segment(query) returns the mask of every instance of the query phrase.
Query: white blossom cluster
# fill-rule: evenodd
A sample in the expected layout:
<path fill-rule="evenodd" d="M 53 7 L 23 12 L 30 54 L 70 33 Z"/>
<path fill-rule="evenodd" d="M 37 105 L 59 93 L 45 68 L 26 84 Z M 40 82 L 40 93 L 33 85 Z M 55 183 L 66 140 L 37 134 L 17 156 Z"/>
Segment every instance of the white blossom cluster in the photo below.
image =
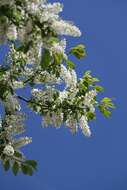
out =
<path fill-rule="evenodd" d="M 63 116 L 64 114 L 62 109 L 59 109 L 57 112 L 56 109 L 58 105 L 63 103 L 64 101 L 69 99 L 71 104 L 74 102 L 76 94 L 75 92 L 70 92 L 66 90 L 58 92 L 60 93 L 55 103 L 52 108 L 52 111 L 48 111 L 46 115 L 44 116 L 43 117 L 43 122 L 42 122 L 44 126 L 52 125 L 57 128 L 58 128 L 62 125 L 63 121 Z M 88 124 L 88 120 L 86 116 L 80 116 L 82 115 L 78 114 L 78 122 L 74 117 L 73 113 L 70 109 L 69 113 L 73 115 L 67 115 L 67 119 L 65 125 L 73 132 L 77 132 L 78 128 L 79 127 L 82 131 L 84 135 L 88 137 L 91 136 L 91 132 L 89 127 Z M 53 99 L 55 89 L 51 88 L 47 88 L 46 91 L 44 88 L 43 90 L 37 89 L 33 89 L 32 92 L 33 97 L 36 98 L 36 101 L 39 102 L 43 103 L 45 106 L 47 101 L 54 102 Z M 87 99 L 86 104 L 90 109 L 91 107 L 94 109 L 93 103 L 91 102 L 97 93 L 93 91 L 90 91 L 84 98 L 84 100 L 81 102 L 85 104 L 85 99 L 86 97 Z M 39 106 L 37 112 L 40 112 L 40 108 Z M 84 107 L 84 112 L 86 112 L 86 107 Z M 93 112 L 96 110 L 90 110 Z M 88 99 L 88 95 L 89 93 L 89 97 Z M 73 93 L 73 97 L 72 95 Z M 88 103 L 89 101 L 89 105 Z"/>
<path fill-rule="evenodd" d="M 91 132 L 89 126 L 88 125 L 87 118 L 84 116 L 82 116 L 79 121 L 79 124 L 82 130 L 84 135 L 89 137 L 90 135 L 91 137 Z"/>
<path fill-rule="evenodd" d="M 7 144 L 4 149 L 3 152 L 5 155 L 9 156 L 13 156 L 14 154 L 14 149 L 11 144 Z"/>
<path fill-rule="evenodd" d="M 67 59 L 67 56 L 65 52 L 66 48 L 66 39 L 61 40 L 60 42 L 56 43 L 54 43 L 50 49 L 51 55 L 55 53 L 63 55 L 64 58 Z"/>
<path fill-rule="evenodd" d="M 56 20 L 58 21 L 54 21 L 52 25 L 52 27 L 56 32 L 57 34 L 62 35 L 67 35 L 76 37 L 80 37 L 81 35 L 81 31 L 75 26 L 73 24 L 66 21 L 60 20 Z"/>
<path fill-rule="evenodd" d="M 84 104 L 88 106 L 90 106 L 91 102 L 94 98 L 95 97 L 97 96 L 97 91 L 96 90 L 92 90 L 87 93 L 86 94 L 84 98 Z"/>
<path fill-rule="evenodd" d="M 71 60 L 73 55 L 74 56 L 79 59 L 83 58 L 86 54 L 84 45 L 80 44 L 68 51 L 66 36 L 78 37 L 81 36 L 81 31 L 72 22 L 64 20 L 60 17 L 60 14 L 63 10 L 63 6 L 60 2 L 50 4 L 45 0 L 0 0 L 0 44 L 6 44 L 9 50 L 0 68 L 0 104 L 1 102 L 4 109 L 3 114 L 0 119 L 0 160 L 4 161 L 10 157 L 13 164 L 14 163 L 19 161 L 21 166 L 24 160 L 23 153 L 21 153 L 19 148 L 32 142 L 32 137 L 17 137 L 25 131 L 25 124 L 26 116 L 22 112 L 22 105 L 23 101 L 27 105 L 29 109 L 42 116 L 42 125 L 45 127 L 51 126 L 58 128 L 64 124 L 72 133 L 76 133 L 80 129 L 85 136 L 90 137 L 91 135 L 91 131 L 89 125 L 89 121 L 96 118 L 95 108 L 98 102 L 96 97 L 101 90 L 101 86 L 96 86 L 97 79 L 91 76 L 89 72 L 79 81 L 75 69 L 75 65 Z M 107 116 L 110 116 L 110 112 L 107 107 L 112 108 L 114 107 L 109 98 L 102 100 L 100 106 L 100 111 Z M 21 94 L 25 94 L 26 96 L 22 96 Z M 27 91 L 28 93 L 23 93 Z"/>
<path fill-rule="evenodd" d="M 32 138 L 30 137 L 24 137 L 20 138 L 16 140 L 13 142 L 13 146 L 16 148 L 19 148 L 24 146 L 27 145 L 32 142 Z"/>
<path fill-rule="evenodd" d="M 21 20 L 20 28 L 8 18 L 4 16 L 4 20 L 0 20 L 1 23 L 0 28 L 0 38 L 1 43 L 7 43 L 8 41 L 12 41 L 19 40 L 19 44 L 23 44 L 27 43 L 30 44 L 27 52 L 17 51 L 13 42 L 10 46 L 10 51 L 8 55 L 8 60 L 10 60 L 11 67 L 10 68 L 11 74 L 7 71 L 1 80 L 10 81 L 12 90 L 15 90 L 19 88 L 23 88 L 25 84 L 21 79 L 29 80 L 29 78 L 32 78 L 32 82 L 36 84 L 46 84 L 46 88 L 42 89 L 36 88 L 31 89 L 32 101 L 36 102 L 38 106 L 31 108 L 37 113 L 41 113 L 44 105 L 45 110 L 45 114 L 43 118 L 43 125 L 45 126 L 52 125 L 57 128 L 61 126 L 64 122 L 65 115 L 64 111 L 68 111 L 65 124 L 72 132 L 76 132 L 78 130 L 78 126 L 83 130 L 85 135 L 89 137 L 88 132 L 87 117 L 82 118 L 79 113 L 77 120 L 74 118 L 73 111 L 69 108 L 60 108 L 60 104 L 61 105 L 69 99 L 71 105 L 73 105 L 77 95 L 78 91 L 77 85 L 78 81 L 76 73 L 74 69 L 67 69 L 64 63 L 62 65 L 62 60 L 68 60 L 68 55 L 67 57 L 66 50 L 67 42 L 65 38 L 59 38 L 55 39 L 50 43 L 48 35 L 49 30 L 56 35 L 67 35 L 77 37 L 79 37 L 81 34 L 80 30 L 70 22 L 62 20 L 58 14 L 63 11 L 63 5 L 59 3 L 55 3 L 51 4 L 44 0 L 24 0 L 23 6 L 25 8 L 20 11 L 19 17 Z M 3 153 L 9 155 L 9 147 L 11 152 L 12 148 L 18 148 L 27 144 L 31 142 L 31 138 L 25 137 L 19 139 L 13 140 L 12 136 L 23 133 L 25 131 L 24 126 L 24 118 L 20 113 L 21 107 L 16 94 L 9 93 L 6 98 L 3 102 L 7 114 L 5 118 L 6 124 L 5 131 L 11 145 L 7 143 L 4 149 Z M 47 49 L 49 51 L 51 59 L 48 66 L 54 64 L 53 59 L 54 55 L 62 57 L 61 63 L 61 64 L 58 68 L 59 73 L 59 77 L 56 77 L 55 73 L 51 72 L 47 70 L 43 70 L 40 65 L 44 49 Z M 12 8 L 15 6 L 16 0 L 11 1 L 0 1 L 0 7 L 8 5 Z M 91 106 L 92 95 L 87 93 L 84 100 L 87 105 Z M 29 19 L 29 13 L 37 18 L 37 23 L 40 23 L 39 27 L 35 25 L 31 19 Z M 65 83 L 65 89 L 61 91 L 51 85 L 62 84 Z M 19 77 L 11 78 L 12 73 Z M 51 108 L 46 107 L 48 102 L 49 106 L 51 103 Z M 57 96 L 55 100 L 54 99 L 57 93 Z M 41 30 L 39 29 L 41 24 Z"/>
<path fill-rule="evenodd" d="M 14 1 L 15 0 L 1 0 L 0 2 L 0 6 L 7 5 L 13 5 Z"/>
<path fill-rule="evenodd" d="M 29 1 L 25 0 L 27 11 L 37 16 L 41 23 L 45 23 L 44 26 L 44 28 L 51 27 L 51 29 L 55 31 L 57 34 L 62 35 L 68 35 L 76 37 L 76 36 L 80 36 L 81 34 L 80 30 L 70 22 L 65 21 L 60 18 L 59 13 L 62 12 L 63 8 L 63 5 L 59 3 L 52 3 L 54 4 L 49 3 L 49 4 L 45 1 L 39 0 L 41 1 Z M 26 22 L 25 26 L 26 27 L 22 26 L 19 28 L 13 24 L 11 24 L 7 18 L 6 21 L 7 22 L 1 22 L 0 29 L 0 35 L 1 43 L 6 42 L 8 38 L 10 40 L 15 40 L 18 38 L 22 41 L 26 39 L 27 39 L 28 35 L 32 30 L 34 26 L 32 24 L 30 20 Z M 3 0 L 0 2 L 0 6 L 7 5 L 7 4 L 11 6 L 13 4 L 15 4 L 15 0 L 11 1 Z M 21 14 L 22 18 L 28 18 L 28 13 L 26 13 L 22 10 L 20 14 Z"/>
<path fill-rule="evenodd" d="M 26 119 L 25 115 L 24 114 L 20 112 L 21 107 L 17 97 L 14 95 L 8 94 L 5 101 L 3 101 L 5 112 L 5 117 L 2 119 L 1 117 L 0 124 L 0 147 L 4 147 L 3 152 L 2 150 L 2 155 L 6 155 L 8 157 L 13 157 L 15 152 L 16 151 L 21 147 L 28 144 L 32 142 L 32 138 L 30 137 L 25 137 L 17 138 L 16 136 L 25 132 L 24 120 Z"/>
<path fill-rule="evenodd" d="M 63 65 L 61 65 L 61 71 L 60 75 L 61 77 L 65 82 L 67 88 L 72 88 L 70 89 L 76 90 L 77 80 L 77 76 L 75 71 L 73 70 L 69 70 Z"/>

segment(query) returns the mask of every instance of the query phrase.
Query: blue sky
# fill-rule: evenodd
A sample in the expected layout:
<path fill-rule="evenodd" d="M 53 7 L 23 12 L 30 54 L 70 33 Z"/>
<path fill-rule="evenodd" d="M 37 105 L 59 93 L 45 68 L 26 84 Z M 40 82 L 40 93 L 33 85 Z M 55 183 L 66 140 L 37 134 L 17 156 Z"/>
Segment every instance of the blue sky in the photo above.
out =
<path fill-rule="evenodd" d="M 127 112 L 127 92 L 126 87 L 127 65 L 127 13 L 127 1 L 123 0 L 80 0 L 76 1 L 72 0 L 60 0 L 65 6 L 63 16 L 67 19 L 74 21 L 81 29 L 83 34 L 81 38 L 79 39 L 68 38 L 69 42 L 69 46 L 83 42 L 86 44 L 88 55 L 86 59 L 81 61 L 76 65 L 79 78 L 85 69 L 92 70 L 93 74 L 97 76 L 101 79 L 101 84 L 105 86 L 105 95 L 114 98 L 117 108 L 113 113 L 113 117 L 107 120 L 99 115 L 97 121 L 91 123 L 92 136 L 89 140 L 80 133 L 73 137 L 68 130 L 64 128 L 58 130 L 52 129 L 41 129 L 40 118 L 30 113 L 28 123 L 28 134 L 33 136 L 33 143 L 23 149 L 29 159 L 37 159 L 39 163 L 39 168 L 37 173 L 32 177 L 26 177 L 21 174 L 15 177 L 10 173 L 5 173 L 0 169 L 1 190 L 82 190 L 127 190 L 127 150 L 126 146 L 127 140 L 126 136 L 127 132 L 126 122 Z"/>

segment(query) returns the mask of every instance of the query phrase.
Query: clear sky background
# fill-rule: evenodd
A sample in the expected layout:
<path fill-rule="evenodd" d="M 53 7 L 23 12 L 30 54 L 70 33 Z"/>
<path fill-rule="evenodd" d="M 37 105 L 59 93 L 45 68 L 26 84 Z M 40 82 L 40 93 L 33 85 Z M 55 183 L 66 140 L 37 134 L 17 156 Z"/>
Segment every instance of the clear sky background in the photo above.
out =
<path fill-rule="evenodd" d="M 67 129 L 63 128 L 56 130 L 51 128 L 47 129 L 41 128 L 41 119 L 35 115 L 29 114 L 28 127 L 28 134 L 33 136 L 33 143 L 23 149 L 29 159 L 37 159 L 39 163 L 38 172 L 32 177 L 27 177 L 20 174 L 15 178 L 10 172 L 5 174 L 1 168 L 0 171 L 0 190 L 127 190 L 127 150 L 126 146 L 127 142 L 127 126 L 126 122 L 127 114 L 127 92 L 126 88 L 127 68 L 127 0 L 61 0 L 61 1 L 65 6 L 63 16 L 67 19 L 74 21 L 81 29 L 83 34 L 81 38 L 79 39 L 68 38 L 69 42 L 69 46 L 83 42 L 86 44 L 88 55 L 86 59 L 77 64 L 77 70 L 79 78 L 85 69 L 92 70 L 93 74 L 101 79 L 101 84 L 105 86 L 105 95 L 114 98 L 117 108 L 113 113 L 113 117 L 107 120 L 99 115 L 97 121 L 91 123 L 92 137 L 89 139 L 85 138 L 80 132 L 74 137 Z"/>

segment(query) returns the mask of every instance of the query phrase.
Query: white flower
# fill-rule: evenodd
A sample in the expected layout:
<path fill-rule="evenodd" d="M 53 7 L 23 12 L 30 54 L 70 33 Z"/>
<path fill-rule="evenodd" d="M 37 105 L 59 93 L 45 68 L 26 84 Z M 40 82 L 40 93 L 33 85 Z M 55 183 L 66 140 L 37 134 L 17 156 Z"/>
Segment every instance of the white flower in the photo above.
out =
<path fill-rule="evenodd" d="M 50 4 L 51 3 L 47 4 L 42 4 L 41 9 L 37 14 L 39 18 L 41 23 L 44 22 L 49 22 L 49 23 L 53 21 L 58 19 L 59 18 L 58 14 L 60 14 L 58 13 L 62 11 L 63 7 L 60 3 L 56 3 Z"/>
<path fill-rule="evenodd" d="M 65 82 L 68 88 L 70 86 L 72 78 L 70 71 L 68 70 L 67 69 L 64 65 L 61 65 L 61 76 L 62 78 Z"/>
<path fill-rule="evenodd" d="M 64 54 L 65 47 L 63 47 L 59 44 L 61 43 L 54 43 L 50 50 L 51 50 L 51 52 L 55 53 Z"/>
<path fill-rule="evenodd" d="M 65 98 L 68 98 L 68 93 L 65 89 L 64 91 L 60 91 L 59 93 L 59 97 L 57 98 L 60 100 L 61 104 Z"/>
<path fill-rule="evenodd" d="M 89 107 L 91 106 L 91 101 L 95 98 L 93 97 L 97 96 L 97 91 L 96 90 L 92 90 L 87 93 L 86 94 L 84 98 L 84 104 Z"/>
<path fill-rule="evenodd" d="M 33 3 L 38 4 L 42 4 L 43 6 L 44 2 L 45 4 L 47 0 L 25 0 L 26 2 L 30 2 L 31 1 Z"/>
<path fill-rule="evenodd" d="M 18 35 L 17 32 L 16 26 L 14 25 L 10 25 L 7 31 L 7 38 L 10 40 L 16 40 Z"/>
<path fill-rule="evenodd" d="M 42 126 L 47 127 L 48 125 L 52 125 L 53 127 L 58 128 L 60 127 L 63 121 L 63 114 L 60 109 L 59 112 L 50 112 L 52 113 L 48 112 L 45 116 L 43 116 L 42 122 Z"/>
<path fill-rule="evenodd" d="M 54 21 L 51 26 L 54 30 L 55 32 L 61 35 L 67 35 L 77 37 L 81 36 L 81 31 L 78 29 L 80 28 L 78 28 L 72 24 L 66 21 L 60 20 L 54 20 Z"/>
<path fill-rule="evenodd" d="M 72 82 L 71 88 L 74 89 L 76 88 L 77 82 L 77 75 L 75 71 L 76 70 L 72 70 L 70 71 L 71 73 L 72 79 L 71 84 Z"/>
<path fill-rule="evenodd" d="M 5 109 L 7 112 L 14 113 L 17 111 L 20 111 L 21 107 L 18 101 L 18 100 L 15 95 L 13 95 L 9 94 L 7 97 L 6 101 L 4 103 Z"/>
<path fill-rule="evenodd" d="M 2 128 L 2 120 L 0 115 L 0 128 Z"/>
<path fill-rule="evenodd" d="M 63 65 L 61 65 L 61 78 L 65 81 L 67 88 L 70 88 L 72 92 L 73 91 L 76 90 L 77 80 L 77 76 L 75 71 L 73 70 L 69 70 Z"/>
<path fill-rule="evenodd" d="M 14 89 L 23 88 L 24 86 L 23 82 L 21 81 L 14 81 L 13 84 Z"/>
<path fill-rule="evenodd" d="M 39 64 L 41 60 L 42 47 L 43 45 L 40 38 L 37 38 L 35 42 L 34 43 L 33 47 L 27 52 L 28 62 L 30 64 Z"/>
<path fill-rule="evenodd" d="M 32 138 L 30 137 L 23 137 L 18 139 L 17 139 L 13 142 L 13 146 L 16 148 L 19 148 L 24 146 L 27 145 L 32 142 Z"/>
<path fill-rule="evenodd" d="M 46 71 L 41 71 L 43 72 L 39 72 L 41 73 L 39 74 L 34 78 L 34 82 L 37 84 L 39 84 L 40 83 L 41 85 L 43 81 L 44 82 L 50 84 L 60 84 L 62 82 L 60 78 L 56 78 L 56 76 L 52 73 L 50 73 Z"/>
<path fill-rule="evenodd" d="M 88 137 L 92 136 L 91 135 L 91 132 L 89 126 L 88 125 L 87 118 L 84 116 L 82 116 L 79 120 L 79 125 L 82 130 L 83 134 Z"/>
<path fill-rule="evenodd" d="M 43 89 L 39 89 L 35 90 L 37 89 L 32 89 L 31 93 L 36 101 L 40 101 L 41 100 L 42 105 L 44 102 L 44 104 L 48 101 L 53 101 L 54 97 L 54 95 L 55 89 L 53 87 L 47 86 L 46 88 L 42 90 Z"/>
<path fill-rule="evenodd" d="M 27 4 L 27 11 L 29 11 L 31 13 L 36 13 L 37 10 L 38 12 L 38 4 L 31 2 L 33 3 L 29 2 Z"/>
<path fill-rule="evenodd" d="M 72 117 L 69 116 L 69 117 L 66 122 L 66 125 L 69 129 L 70 127 L 71 132 L 73 133 L 77 132 L 78 128 L 78 125 L 77 120 Z"/>
<path fill-rule="evenodd" d="M 47 127 L 49 126 L 47 125 L 50 125 L 52 123 L 50 113 L 49 112 L 44 116 L 43 117 L 42 122 L 42 126 Z"/>
<path fill-rule="evenodd" d="M 14 0 L 1 0 L 0 2 L 0 6 L 8 5 L 12 5 L 14 2 Z"/>
<path fill-rule="evenodd" d="M 49 23 L 53 21 L 58 19 L 60 17 L 58 15 L 45 11 L 43 13 L 39 13 L 41 14 L 37 17 L 41 16 L 40 17 L 40 21 L 41 23 L 45 22 L 49 22 Z"/>
<path fill-rule="evenodd" d="M 31 21 L 30 20 L 26 23 L 25 27 L 18 28 L 18 29 L 17 33 L 18 32 L 17 36 L 18 34 L 18 38 L 21 42 L 25 42 L 25 40 L 27 40 L 30 32 L 32 31 L 33 26 Z M 24 15 L 23 15 L 24 17 L 26 16 Z"/>
<path fill-rule="evenodd" d="M 6 145 L 3 151 L 3 153 L 7 155 L 8 156 L 13 156 L 14 154 L 14 148 L 10 145 L 12 144 L 7 144 L 9 145 Z"/>
<path fill-rule="evenodd" d="M 66 40 L 64 39 L 59 42 L 57 43 L 54 43 L 50 49 L 51 56 L 54 52 L 55 55 L 55 53 L 63 55 L 64 58 L 67 59 L 67 55 L 65 54 L 66 44 Z"/>
<path fill-rule="evenodd" d="M 63 5 L 60 3 L 52 3 L 54 4 L 48 3 L 50 4 L 45 5 L 47 4 L 43 4 L 41 7 L 45 10 L 42 10 L 53 14 L 59 14 L 57 13 L 62 12 L 63 8 Z"/>
<path fill-rule="evenodd" d="M 55 128 L 59 128 L 61 126 L 63 119 L 63 114 L 60 113 L 62 112 L 57 113 L 53 112 L 52 115 L 52 120 L 51 118 L 52 122 L 52 123 Z"/>
<path fill-rule="evenodd" d="M 35 96 L 41 91 L 39 89 L 35 88 L 34 89 L 33 88 L 31 92 L 33 96 Z"/>

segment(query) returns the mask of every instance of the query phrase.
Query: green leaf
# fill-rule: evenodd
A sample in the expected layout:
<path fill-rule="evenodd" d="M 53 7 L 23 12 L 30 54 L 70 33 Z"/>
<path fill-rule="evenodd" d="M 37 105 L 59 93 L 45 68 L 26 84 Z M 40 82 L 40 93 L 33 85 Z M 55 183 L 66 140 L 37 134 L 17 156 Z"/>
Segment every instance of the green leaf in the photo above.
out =
<path fill-rule="evenodd" d="M 54 54 L 53 55 L 55 63 L 55 64 L 59 65 L 61 62 L 63 58 L 63 55 L 61 54 L 56 53 Z"/>
<path fill-rule="evenodd" d="M 105 105 L 106 108 L 110 108 L 114 109 L 115 107 L 114 103 L 113 103 L 111 98 L 108 98 L 106 97 L 102 99 L 101 102 L 104 106 Z"/>
<path fill-rule="evenodd" d="M 87 112 L 87 117 L 89 121 L 92 120 L 96 119 L 96 117 L 95 113 L 89 112 Z"/>
<path fill-rule="evenodd" d="M 116 109 L 114 108 L 116 108 L 114 104 L 115 103 L 108 103 L 108 108 Z"/>
<path fill-rule="evenodd" d="M 95 83 L 100 81 L 98 78 L 94 77 L 92 77 L 92 82 Z"/>
<path fill-rule="evenodd" d="M 107 97 L 106 97 L 102 99 L 101 102 L 106 103 L 108 103 L 112 101 L 112 99 Z"/>
<path fill-rule="evenodd" d="M 114 109 L 115 107 L 114 103 L 112 103 L 112 99 L 107 97 L 106 97 L 102 99 L 100 105 L 98 107 L 101 113 L 106 117 L 110 117 L 112 113 L 111 113 L 110 109 Z"/>
<path fill-rule="evenodd" d="M 50 37 L 50 39 L 47 39 L 46 43 L 47 42 L 51 45 L 55 43 L 58 43 L 59 41 L 60 40 L 56 37 Z"/>
<path fill-rule="evenodd" d="M 22 171 L 26 176 L 28 172 L 27 166 L 23 164 L 22 163 L 21 168 Z"/>
<path fill-rule="evenodd" d="M 26 175 L 32 176 L 33 175 L 33 171 L 32 168 L 24 164 L 22 164 L 21 167 L 22 172 Z"/>
<path fill-rule="evenodd" d="M 104 91 L 104 88 L 101 86 L 98 85 L 94 87 L 95 90 L 99 92 Z"/>
<path fill-rule="evenodd" d="M 19 170 L 19 166 L 18 162 L 14 162 L 12 169 L 14 175 L 16 176 L 17 175 Z"/>
<path fill-rule="evenodd" d="M 49 66 L 49 65 L 51 62 L 52 58 L 49 51 L 45 49 L 42 56 L 41 66 L 45 71 Z"/>
<path fill-rule="evenodd" d="M 34 160 L 26 160 L 25 163 L 32 167 L 32 168 L 36 170 L 37 168 L 37 162 Z"/>
<path fill-rule="evenodd" d="M 75 66 L 74 62 L 70 61 L 71 60 L 66 60 L 65 62 L 67 66 L 68 69 L 74 69 L 75 67 Z"/>
<path fill-rule="evenodd" d="M 15 21 L 15 24 L 19 26 L 21 19 L 22 21 L 22 16 L 21 11 L 14 9 L 12 13 L 12 18 L 14 23 Z"/>
<path fill-rule="evenodd" d="M 3 162 L 3 166 L 5 171 L 8 171 L 10 168 L 10 162 L 11 161 L 7 160 Z"/>
<path fill-rule="evenodd" d="M 20 158 L 22 158 L 22 153 L 15 151 L 14 156 Z"/>
<path fill-rule="evenodd" d="M 99 105 L 99 108 L 101 112 L 104 116 L 109 118 L 111 115 L 111 111 L 104 107 L 106 106 L 102 105 Z"/>
<path fill-rule="evenodd" d="M 80 59 L 86 56 L 86 50 L 84 45 L 82 44 L 80 44 L 76 46 L 72 48 L 71 47 L 70 54 L 73 54 L 76 58 Z"/>
<path fill-rule="evenodd" d="M 92 86 L 94 87 L 95 85 L 95 83 L 99 82 L 99 79 L 95 77 L 92 77 L 91 75 L 91 71 L 86 71 L 84 74 L 83 78 L 83 82 L 87 87 Z"/>

